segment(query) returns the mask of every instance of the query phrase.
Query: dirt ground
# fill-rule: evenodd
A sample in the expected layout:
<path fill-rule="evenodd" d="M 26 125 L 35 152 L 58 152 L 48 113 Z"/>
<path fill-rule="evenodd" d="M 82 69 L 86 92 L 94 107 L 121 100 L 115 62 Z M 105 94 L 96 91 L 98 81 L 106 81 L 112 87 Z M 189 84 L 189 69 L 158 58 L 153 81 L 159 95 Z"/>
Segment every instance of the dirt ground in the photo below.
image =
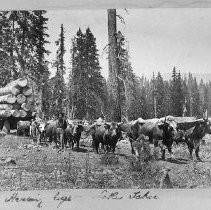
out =
<path fill-rule="evenodd" d="M 149 162 L 137 162 L 131 154 L 130 144 L 127 140 L 123 140 L 117 144 L 115 155 L 110 154 L 106 155 L 102 150 L 99 155 L 94 152 L 91 146 L 91 138 L 81 140 L 80 151 L 74 150 L 68 148 L 65 152 L 59 152 L 54 149 L 52 145 L 48 145 L 36 146 L 31 138 L 27 137 L 20 137 L 12 134 L 0 138 L 0 190 L 24 190 L 47 189 L 82 188 L 159 188 L 164 172 L 163 168 L 170 168 L 169 175 L 171 183 L 174 188 L 206 188 L 211 186 L 211 142 L 210 144 L 211 137 L 206 137 L 206 144 L 201 146 L 200 153 L 203 162 L 192 161 L 188 159 L 188 150 L 186 145 L 173 146 L 174 159 L 170 159 L 168 152 L 166 155 L 166 161 L 158 160 L 152 160 Z"/>

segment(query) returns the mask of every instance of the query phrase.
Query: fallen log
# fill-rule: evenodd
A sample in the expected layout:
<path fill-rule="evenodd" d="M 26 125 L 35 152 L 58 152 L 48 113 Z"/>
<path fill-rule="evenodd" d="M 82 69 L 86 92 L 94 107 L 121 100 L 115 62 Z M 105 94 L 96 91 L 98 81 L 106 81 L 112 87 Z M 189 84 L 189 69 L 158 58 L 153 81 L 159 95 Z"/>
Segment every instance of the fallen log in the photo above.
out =
<path fill-rule="evenodd" d="M 30 111 L 32 107 L 29 103 L 23 103 L 21 106 L 22 109 L 26 111 Z"/>
<path fill-rule="evenodd" d="M 16 117 L 20 117 L 20 111 L 18 110 L 11 110 L 11 112 L 12 116 L 18 118 Z"/>
<path fill-rule="evenodd" d="M 20 93 L 20 89 L 18 87 L 12 86 L 5 86 L 7 87 L 0 88 L 0 96 L 6 95 L 10 94 L 17 95 Z"/>
<path fill-rule="evenodd" d="M 30 96 L 32 93 L 32 89 L 29 87 L 27 86 L 23 88 L 22 93 L 26 96 Z"/>
<path fill-rule="evenodd" d="M 21 94 L 17 95 L 17 103 L 22 104 L 26 101 L 26 96 L 22 95 L 24 94 Z"/>
<path fill-rule="evenodd" d="M 21 109 L 20 111 L 19 109 L 20 114 L 20 117 L 23 118 L 27 116 L 27 112 Z"/>
<path fill-rule="evenodd" d="M 17 98 L 11 94 L 6 95 L 0 96 L 0 103 L 7 103 L 11 104 L 15 103 L 15 102 Z"/>
<path fill-rule="evenodd" d="M 28 83 L 27 79 L 18 79 L 14 81 L 13 81 L 6 85 L 9 86 L 13 86 L 18 87 L 16 86 L 22 87 L 26 87 Z"/>
<path fill-rule="evenodd" d="M 11 115 L 11 111 L 9 110 L 0 110 L 0 117 L 5 118 L 12 116 Z"/>
<path fill-rule="evenodd" d="M 12 110 L 13 106 L 14 105 L 8 104 L 0 104 L 0 110 Z"/>

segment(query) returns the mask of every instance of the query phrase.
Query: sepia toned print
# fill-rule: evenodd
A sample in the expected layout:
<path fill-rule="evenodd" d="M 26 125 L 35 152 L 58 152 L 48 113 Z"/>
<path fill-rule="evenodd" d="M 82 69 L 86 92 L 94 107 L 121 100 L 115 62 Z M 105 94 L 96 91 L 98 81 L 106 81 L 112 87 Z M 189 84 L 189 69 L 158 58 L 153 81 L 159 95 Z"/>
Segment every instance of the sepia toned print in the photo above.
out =
<path fill-rule="evenodd" d="M 176 9 L 171 8 L 154 10 L 138 9 L 61 10 L 12 10 L 0 12 L 0 142 L 0 168 L 0 191 L 15 191 L 6 197 L 5 203 L 22 202 L 34 202 L 40 209 L 44 201 L 38 195 L 24 197 L 17 191 L 76 189 L 150 189 L 144 192 L 140 191 L 130 192 L 126 199 L 147 199 L 155 200 L 159 199 L 156 189 L 188 189 L 209 188 L 211 183 L 211 149 L 210 145 L 211 135 L 211 109 L 210 36 L 210 9 Z M 71 202 L 72 196 L 57 191 L 51 194 L 58 208 L 65 203 Z M 102 199 L 120 200 L 125 198 L 120 191 L 99 191 Z"/>

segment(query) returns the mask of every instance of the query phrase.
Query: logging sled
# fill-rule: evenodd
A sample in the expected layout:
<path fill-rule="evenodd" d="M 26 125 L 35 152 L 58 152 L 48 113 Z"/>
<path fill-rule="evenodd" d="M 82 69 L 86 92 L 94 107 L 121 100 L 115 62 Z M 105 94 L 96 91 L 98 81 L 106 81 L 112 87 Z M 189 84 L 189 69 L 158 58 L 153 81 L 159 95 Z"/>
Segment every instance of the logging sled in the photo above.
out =
<path fill-rule="evenodd" d="M 33 102 L 32 89 L 27 79 L 21 79 L 23 78 L 15 80 L 9 83 L 4 87 L 0 88 L 0 130 L 2 130 L 7 133 L 11 133 L 10 132 L 11 129 L 15 129 L 17 128 L 17 124 L 20 120 L 25 121 L 30 120 L 33 118 L 32 114 L 33 110 L 33 106 L 32 104 Z"/>

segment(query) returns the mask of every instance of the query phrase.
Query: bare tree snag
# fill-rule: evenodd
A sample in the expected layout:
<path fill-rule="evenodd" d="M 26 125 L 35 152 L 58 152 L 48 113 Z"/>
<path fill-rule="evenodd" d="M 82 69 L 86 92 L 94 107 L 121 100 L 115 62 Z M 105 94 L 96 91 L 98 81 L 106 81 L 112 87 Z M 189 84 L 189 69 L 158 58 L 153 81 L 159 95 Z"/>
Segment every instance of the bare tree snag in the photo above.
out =
<path fill-rule="evenodd" d="M 116 33 L 117 35 L 116 16 L 116 10 L 114 9 L 109 9 L 107 10 L 108 14 L 108 30 L 109 54 L 108 58 L 109 62 L 109 76 L 108 80 L 109 86 L 108 85 L 109 91 L 109 97 L 113 104 L 112 110 L 113 112 L 112 117 L 114 121 L 120 122 L 121 120 L 121 115 L 120 96 L 119 81 L 117 77 L 119 74 L 119 70 L 117 58 L 117 40 Z"/>

